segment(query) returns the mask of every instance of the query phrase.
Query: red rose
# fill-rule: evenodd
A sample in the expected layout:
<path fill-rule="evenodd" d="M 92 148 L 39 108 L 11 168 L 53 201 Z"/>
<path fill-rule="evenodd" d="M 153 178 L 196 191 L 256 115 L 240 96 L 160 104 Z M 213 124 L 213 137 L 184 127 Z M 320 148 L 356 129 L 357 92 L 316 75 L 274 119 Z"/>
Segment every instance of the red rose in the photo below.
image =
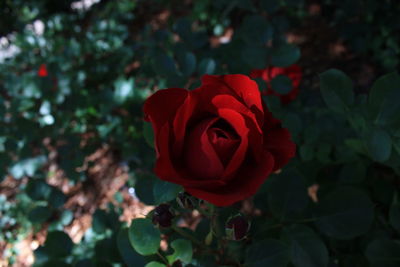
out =
<path fill-rule="evenodd" d="M 297 96 L 299 92 L 299 85 L 302 77 L 302 73 L 301 68 L 297 65 L 292 65 L 286 68 L 274 67 L 269 67 L 265 69 L 260 69 L 251 71 L 250 76 L 252 78 L 262 78 L 267 84 L 267 90 L 264 95 L 274 95 L 279 96 L 282 104 L 286 104 L 294 100 Z M 271 80 L 278 75 L 286 75 L 291 79 L 292 83 L 292 90 L 288 93 L 283 95 L 276 92 L 271 88 L 270 83 Z"/>
<path fill-rule="evenodd" d="M 38 76 L 41 77 L 46 77 L 48 76 L 48 72 L 45 64 L 41 64 L 38 71 Z"/>
<path fill-rule="evenodd" d="M 226 75 L 222 76 L 204 75 L 202 79 L 202 85 L 193 91 L 177 88 L 171 88 L 158 91 L 147 99 L 144 105 L 144 112 L 147 120 L 151 122 L 155 133 L 155 143 L 157 158 L 155 169 L 156 174 L 163 180 L 182 185 L 188 193 L 219 206 L 226 206 L 255 194 L 257 190 L 269 175 L 286 164 L 295 153 L 295 146 L 287 129 L 282 128 L 280 121 L 274 119 L 262 101 L 261 96 L 256 83 L 245 75 Z"/>

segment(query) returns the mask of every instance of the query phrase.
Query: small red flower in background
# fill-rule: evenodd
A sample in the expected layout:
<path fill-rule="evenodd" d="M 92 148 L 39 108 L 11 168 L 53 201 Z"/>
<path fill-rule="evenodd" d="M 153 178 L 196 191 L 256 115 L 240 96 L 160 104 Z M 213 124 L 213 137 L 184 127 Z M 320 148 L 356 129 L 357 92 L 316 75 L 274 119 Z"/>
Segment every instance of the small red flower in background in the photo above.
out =
<path fill-rule="evenodd" d="M 41 64 L 38 71 L 38 76 L 41 77 L 46 77 L 48 76 L 48 72 L 45 64 Z"/>
<path fill-rule="evenodd" d="M 285 68 L 275 67 L 269 67 L 265 69 L 260 69 L 252 70 L 250 74 L 250 78 L 262 78 L 267 84 L 267 91 L 263 94 L 268 95 L 272 95 L 279 96 L 282 104 L 287 104 L 292 101 L 296 98 L 299 92 L 299 86 L 302 76 L 302 69 L 297 65 L 295 64 Z M 271 87 L 270 83 L 272 79 L 279 75 L 286 75 L 291 79 L 292 83 L 292 90 L 287 94 L 281 94 L 274 91 Z"/>

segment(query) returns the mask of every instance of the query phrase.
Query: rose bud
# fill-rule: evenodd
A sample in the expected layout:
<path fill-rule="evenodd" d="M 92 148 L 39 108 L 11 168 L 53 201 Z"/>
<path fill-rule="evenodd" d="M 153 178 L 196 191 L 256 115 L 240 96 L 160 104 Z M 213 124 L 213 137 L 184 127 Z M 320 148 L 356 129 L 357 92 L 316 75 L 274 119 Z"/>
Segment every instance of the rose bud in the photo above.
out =
<path fill-rule="evenodd" d="M 270 174 L 282 168 L 295 154 L 296 146 L 292 141 L 289 131 L 283 127 L 280 121 L 276 119 L 263 102 L 257 83 L 244 75 L 237 74 L 233 75 L 203 75 L 201 86 L 191 91 L 179 88 L 171 88 L 157 91 L 145 101 L 143 110 L 147 121 L 151 122 L 154 131 L 156 156 L 155 173 L 162 180 L 183 186 L 184 190 L 195 197 L 206 201 L 217 206 L 228 206 L 254 195 Z"/>
<path fill-rule="evenodd" d="M 181 261 L 180 260 L 176 260 L 175 263 L 174 261 L 171 267 L 182 267 L 183 266 Z"/>
<path fill-rule="evenodd" d="M 160 205 L 156 207 L 153 211 L 153 215 L 152 220 L 153 224 L 158 225 L 162 227 L 170 227 L 172 222 L 172 220 L 174 217 L 174 215 L 170 207 L 170 205 L 166 204 L 160 204 Z"/>
<path fill-rule="evenodd" d="M 275 67 L 269 67 L 265 69 L 256 69 L 251 71 L 250 77 L 254 79 L 259 77 L 267 83 L 267 90 L 262 94 L 267 95 L 274 95 L 279 97 L 282 104 L 287 104 L 292 101 L 296 98 L 299 92 L 299 86 L 302 76 L 302 69 L 297 65 L 295 64 L 285 68 Z M 271 80 L 279 75 L 284 75 L 290 78 L 292 84 L 292 88 L 289 92 L 285 94 L 281 94 L 273 90 L 271 86 Z"/>
<path fill-rule="evenodd" d="M 195 200 L 193 196 L 192 196 L 186 192 L 180 192 L 177 197 L 176 200 L 180 207 L 184 208 L 185 209 L 194 209 L 196 200 Z"/>
<path fill-rule="evenodd" d="M 225 228 L 227 237 L 232 240 L 238 241 L 241 240 L 245 238 L 250 228 L 250 224 L 247 219 L 243 216 L 239 214 L 237 215 L 232 217 L 227 220 L 226 226 Z"/>

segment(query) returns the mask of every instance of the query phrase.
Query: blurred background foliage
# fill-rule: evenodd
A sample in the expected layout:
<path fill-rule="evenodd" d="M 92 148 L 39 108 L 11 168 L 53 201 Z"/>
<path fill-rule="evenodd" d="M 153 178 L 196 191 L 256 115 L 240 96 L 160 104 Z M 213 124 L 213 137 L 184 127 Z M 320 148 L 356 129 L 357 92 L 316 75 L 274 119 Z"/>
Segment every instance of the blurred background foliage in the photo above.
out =
<path fill-rule="evenodd" d="M 203 0 L 199 1 L 183 0 L 97 0 L 90 1 L 60 0 L 2 0 L 0 4 L 0 41 L 0 246 L 1 264 L 33 264 L 33 249 L 36 266 L 141 266 L 159 259 L 157 255 L 141 256 L 131 246 L 126 226 L 134 218 L 146 215 L 153 205 L 168 201 L 179 211 L 173 200 L 178 190 L 169 184 L 166 196 L 159 196 L 164 187 L 152 174 L 155 155 L 152 146 L 152 129 L 143 121 L 142 102 L 155 90 L 170 87 L 196 88 L 203 74 L 249 73 L 269 66 L 284 67 L 297 63 L 304 69 L 299 99 L 283 107 L 276 96 L 265 98 L 269 108 L 289 128 L 298 147 L 298 155 L 291 163 L 288 171 L 270 178 L 254 199 L 253 208 L 263 215 L 255 217 L 252 211 L 244 211 L 253 221 L 251 230 L 252 242 L 229 244 L 225 257 L 255 266 L 272 261 L 276 266 L 398 266 L 400 232 L 399 178 L 400 174 L 400 77 L 395 73 L 400 61 L 400 5 L 394 0 L 349 0 L 343 1 L 319 0 Z M 189 266 L 214 266 L 208 255 L 203 255 L 195 261 L 178 257 L 182 241 L 173 236 L 167 242 L 179 241 L 163 252 Z M 206 219 L 199 217 L 200 223 L 194 234 L 202 238 L 207 234 Z M 181 210 L 180 221 L 190 225 L 193 216 Z M 226 210 L 221 220 L 242 207 L 236 206 Z M 264 255 L 263 249 L 271 247 L 278 255 Z M 261 90 L 267 86 L 263 81 L 257 80 Z M 296 254 L 297 245 L 305 250 Z"/>

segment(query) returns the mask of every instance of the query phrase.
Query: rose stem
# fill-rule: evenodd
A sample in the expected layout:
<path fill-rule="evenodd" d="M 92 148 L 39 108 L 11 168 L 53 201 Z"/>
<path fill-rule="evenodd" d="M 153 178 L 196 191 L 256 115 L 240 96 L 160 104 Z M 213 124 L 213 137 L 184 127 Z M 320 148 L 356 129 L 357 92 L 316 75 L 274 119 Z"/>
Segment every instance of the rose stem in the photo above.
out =
<path fill-rule="evenodd" d="M 190 240 L 197 245 L 205 249 L 208 249 L 203 243 L 193 236 L 187 233 L 183 230 L 180 228 L 176 226 L 172 226 L 171 228 L 176 232 L 182 236 Z"/>

